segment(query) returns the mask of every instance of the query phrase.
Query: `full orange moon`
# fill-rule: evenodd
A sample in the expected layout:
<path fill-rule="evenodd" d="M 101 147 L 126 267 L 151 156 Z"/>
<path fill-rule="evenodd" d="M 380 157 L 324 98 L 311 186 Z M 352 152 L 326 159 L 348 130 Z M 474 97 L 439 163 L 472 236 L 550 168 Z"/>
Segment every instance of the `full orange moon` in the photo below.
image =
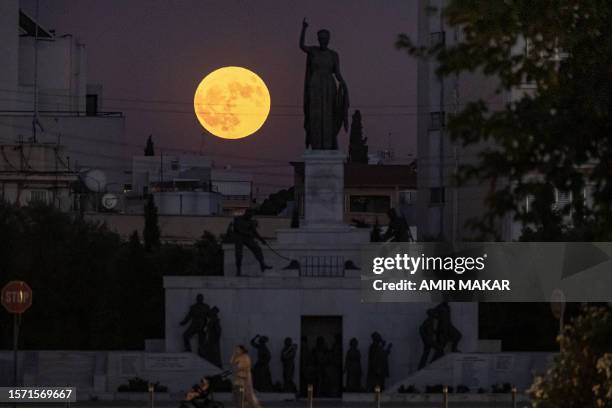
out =
<path fill-rule="evenodd" d="M 251 135 L 261 128 L 269 115 L 271 100 L 267 86 L 259 76 L 250 70 L 240 67 L 229 66 L 218 69 L 207 75 L 200 83 L 196 90 L 194 98 L 194 110 L 200 124 L 209 132 L 218 137 L 228 139 L 239 139 Z"/>

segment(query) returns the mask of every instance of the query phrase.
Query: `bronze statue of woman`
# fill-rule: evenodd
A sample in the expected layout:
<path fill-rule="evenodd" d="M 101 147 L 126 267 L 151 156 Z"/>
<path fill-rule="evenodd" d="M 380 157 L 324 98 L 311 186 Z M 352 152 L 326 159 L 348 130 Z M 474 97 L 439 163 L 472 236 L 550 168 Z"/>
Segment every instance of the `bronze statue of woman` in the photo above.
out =
<path fill-rule="evenodd" d="M 300 37 L 300 47 L 307 55 L 307 59 L 304 92 L 304 127 L 306 131 L 306 147 L 315 150 L 338 150 L 337 135 L 342 126 L 346 131 L 348 124 L 348 112 L 349 102 L 347 86 L 340 72 L 338 53 L 328 48 L 331 33 L 327 30 L 319 30 L 317 34 L 320 46 L 305 46 L 305 35 L 308 24 L 304 18 L 302 25 L 302 29 Z M 336 81 L 340 84 L 337 87 Z"/>

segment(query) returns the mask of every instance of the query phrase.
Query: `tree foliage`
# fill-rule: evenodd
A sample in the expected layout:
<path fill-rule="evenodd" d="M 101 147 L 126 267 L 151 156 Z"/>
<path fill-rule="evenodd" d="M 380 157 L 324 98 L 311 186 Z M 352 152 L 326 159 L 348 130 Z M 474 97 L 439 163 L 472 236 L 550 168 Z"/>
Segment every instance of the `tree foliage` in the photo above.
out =
<path fill-rule="evenodd" d="M 145 156 L 154 156 L 155 154 L 154 143 L 152 139 L 152 135 L 149 135 L 145 146 L 144 153 Z"/>
<path fill-rule="evenodd" d="M 602 308 L 588 308 L 564 328 L 563 334 L 559 338 L 561 353 L 556 357 L 553 367 L 546 372 L 544 376 L 537 377 L 529 392 L 532 397 L 532 408 L 555 408 L 612 407 L 612 317 L 608 309 Z"/>
<path fill-rule="evenodd" d="M 216 238 L 207 232 L 193 247 L 165 244 L 150 252 L 146 251 L 136 231 L 126 241 L 122 241 L 119 235 L 111 231 L 103 224 L 89 222 L 77 215 L 63 213 L 51 207 L 39 205 L 18 208 L 7 204 L 0 204 L 0 286 L 13 279 L 26 281 L 33 289 L 33 306 L 23 315 L 20 347 L 27 349 L 142 349 L 146 338 L 164 338 L 164 300 L 163 277 L 167 275 L 197 275 L 222 273 L 223 254 Z M 12 321 L 10 315 L 0 309 L 0 349 L 10 349 L 12 340 Z"/>
<path fill-rule="evenodd" d="M 448 120 L 448 131 L 452 139 L 465 145 L 483 146 L 476 161 L 461 167 L 458 181 L 476 180 L 490 183 L 486 213 L 471 225 L 485 234 L 495 235 L 495 222 L 509 213 L 524 226 L 526 239 L 551 240 L 565 239 L 607 240 L 612 229 L 612 72 L 612 3 L 607 0 L 556 0 L 534 1 L 522 0 L 498 1 L 450 0 L 442 13 L 449 26 L 461 28 L 459 42 L 450 45 L 438 44 L 425 47 L 415 44 L 407 35 L 400 35 L 396 45 L 417 57 L 437 61 L 437 74 L 444 78 L 474 72 L 493 77 L 498 81 L 497 93 L 515 90 L 526 84 L 534 85 L 533 90 L 499 108 L 490 106 L 482 99 L 468 102 Z M 572 194 L 574 201 L 559 208 L 554 207 L 554 189 Z M 585 206 L 585 187 L 591 204 Z M 529 212 L 524 204 L 529 199 L 532 204 Z M 563 225 L 562 217 L 572 221 Z"/>
<path fill-rule="evenodd" d="M 256 214 L 263 215 L 279 215 L 287 206 L 288 202 L 294 200 L 294 188 L 292 187 L 288 189 L 282 189 L 276 192 L 269 195 L 269 197 L 264 200 L 259 207 L 255 210 Z"/>
<path fill-rule="evenodd" d="M 144 244 L 145 250 L 149 251 L 149 252 L 160 247 L 160 236 L 161 234 L 158 222 L 158 212 L 152 195 L 148 195 L 144 208 L 144 213 L 145 223 L 143 232 Z"/>
<path fill-rule="evenodd" d="M 349 143 L 349 151 L 348 162 L 353 163 L 357 163 L 368 164 L 369 159 L 368 156 L 368 151 L 367 138 L 363 136 L 362 116 L 361 115 L 360 110 L 356 110 L 353 115 L 351 125 Z"/>
<path fill-rule="evenodd" d="M 204 275 L 223 275 L 223 250 L 220 242 L 212 233 L 205 231 L 200 239 L 194 244 L 194 258 L 193 267 L 195 270 L 195 274 Z"/>

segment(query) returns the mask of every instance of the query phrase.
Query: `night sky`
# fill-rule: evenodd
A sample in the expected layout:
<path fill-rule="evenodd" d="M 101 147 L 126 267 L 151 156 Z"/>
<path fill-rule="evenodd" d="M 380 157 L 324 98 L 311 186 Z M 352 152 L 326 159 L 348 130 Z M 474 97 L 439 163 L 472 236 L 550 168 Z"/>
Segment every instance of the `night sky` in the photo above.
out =
<path fill-rule="evenodd" d="M 340 53 L 341 70 L 350 90 L 351 109 L 360 108 L 364 116 L 363 125 L 372 152 L 391 146 L 398 158 L 407 160 L 416 148 L 416 62 L 393 46 L 398 33 L 416 34 L 416 1 L 396 0 L 297 1 L 191 0 L 104 0 L 40 0 L 40 22 L 60 35 L 71 33 L 87 45 L 89 83 L 101 83 L 104 87 L 104 111 L 124 111 L 126 118 L 127 143 L 143 143 L 151 132 L 158 146 L 163 146 L 168 153 L 177 153 L 168 148 L 184 149 L 209 155 L 220 165 L 230 164 L 253 172 L 264 190 L 274 190 L 291 182 L 287 161 L 298 159 L 304 148 L 302 107 L 305 55 L 298 48 L 302 17 L 309 19 L 307 43 L 315 45 L 317 29 L 328 28 L 332 34 L 330 47 Z M 193 113 L 193 95 L 200 80 L 213 69 L 229 65 L 243 66 L 256 72 L 267 83 L 272 99 L 271 113 L 265 125 L 254 135 L 238 141 L 221 140 L 203 131 Z M 25 10 L 34 17 L 34 0 L 21 0 Z M 339 138 L 342 149 L 346 151 L 348 134 L 341 132 Z"/>

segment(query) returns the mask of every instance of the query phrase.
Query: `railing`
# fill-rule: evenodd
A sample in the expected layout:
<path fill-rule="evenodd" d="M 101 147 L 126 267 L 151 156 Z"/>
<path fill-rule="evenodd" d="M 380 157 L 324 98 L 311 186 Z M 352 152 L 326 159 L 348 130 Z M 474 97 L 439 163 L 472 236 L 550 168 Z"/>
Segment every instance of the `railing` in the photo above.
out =
<path fill-rule="evenodd" d="M 345 277 L 345 259 L 341 256 L 309 256 L 300 258 L 300 276 L 305 277 Z"/>

